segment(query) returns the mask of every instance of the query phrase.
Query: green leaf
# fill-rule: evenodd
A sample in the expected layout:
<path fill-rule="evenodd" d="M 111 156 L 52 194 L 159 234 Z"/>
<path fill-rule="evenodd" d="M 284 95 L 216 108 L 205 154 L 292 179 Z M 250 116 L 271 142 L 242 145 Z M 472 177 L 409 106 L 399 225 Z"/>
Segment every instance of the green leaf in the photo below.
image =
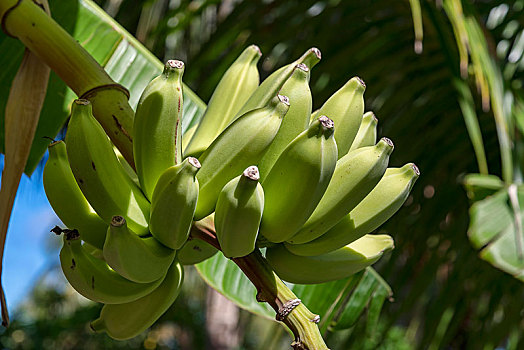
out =
<path fill-rule="evenodd" d="M 102 11 L 92 0 L 80 0 L 76 1 L 50 1 L 52 17 L 72 35 L 106 70 L 113 79 L 130 90 L 130 104 L 135 107 L 143 90 L 150 80 L 161 72 L 163 64 L 117 23 Z M 69 114 L 69 107 L 72 101 L 77 96 L 53 73 L 49 83 L 48 90 L 30 154 L 25 171 L 28 176 L 32 173 L 46 150 L 49 140 L 43 137 L 55 137 L 63 126 Z M 3 52 L 0 62 L 4 68 L 0 74 L 0 152 L 4 147 L 4 111 L 10 85 L 18 66 L 24 48 L 17 40 L 0 34 L 0 48 Z M 206 105 L 185 85 L 184 90 L 184 113 L 182 125 L 184 132 L 191 125 L 197 122 L 203 113 Z"/>
<path fill-rule="evenodd" d="M 335 330 L 340 330 L 349 328 L 355 324 L 367 306 L 371 303 L 368 315 L 368 328 L 371 333 L 376 325 L 381 308 L 386 297 L 390 298 L 392 294 L 391 288 L 387 284 L 372 268 L 368 267 L 362 274 L 354 291 L 353 290 L 343 307 L 343 311 L 337 319 L 333 321 L 331 327 Z M 373 298 L 378 298 L 375 302 Z"/>
<path fill-rule="evenodd" d="M 503 188 L 505 185 L 503 181 L 499 177 L 495 175 L 469 174 L 464 177 L 463 184 L 466 190 L 469 199 L 473 201 L 481 200 Z"/>
<path fill-rule="evenodd" d="M 333 318 L 338 317 L 343 319 L 343 323 L 337 322 L 335 329 L 343 329 L 348 328 L 356 322 L 370 301 L 377 298 L 370 313 L 374 323 L 376 322 L 385 297 L 391 296 L 391 289 L 371 267 L 350 277 L 336 281 L 321 284 L 309 285 L 287 284 L 291 289 L 313 313 L 319 314 L 321 318 L 320 325 L 331 323 Z M 275 320 L 275 312 L 265 303 L 256 302 L 256 289 L 235 263 L 221 255 L 217 254 L 211 258 L 196 265 L 197 270 L 206 283 L 245 310 Z"/>
<path fill-rule="evenodd" d="M 524 252 L 522 225 L 522 218 L 523 212 L 519 203 L 523 203 L 524 197 L 524 186 L 517 186 L 513 184 L 496 192 L 495 194 L 473 204 L 470 209 L 470 215 L 471 219 L 469 228 L 468 235 L 474 247 L 480 249 L 480 257 L 496 267 L 512 275 L 518 279 L 524 281 Z"/>
<path fill-rule="evenodd" d="M 203 262 L 195 265 L 197 270 L 206 283 L 232 301 L 240 307 L 251 312 L 265 317 L 274 319 L 275 313 L 266 303 L 258 303 L 256 300 L 256 290 L 254 286 L 233 261 L 224 257 L 222 253 L 218 253 Z"/>
<path fill-rule="evenodd" d="M 369 304 L 368 313 L 367 318 L 366 331 L 369 336 L 373 336 L 377 327 L 381 310 L 386 299 L 391 297 L 391 290 L 389 290 L 380 284 L 374 292 Z"/>

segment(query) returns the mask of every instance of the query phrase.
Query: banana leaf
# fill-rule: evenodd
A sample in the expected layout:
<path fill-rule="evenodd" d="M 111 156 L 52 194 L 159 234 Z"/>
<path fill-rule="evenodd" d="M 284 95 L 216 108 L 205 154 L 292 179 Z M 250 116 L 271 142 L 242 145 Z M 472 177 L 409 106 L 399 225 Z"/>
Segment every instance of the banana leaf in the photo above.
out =
<path fill-rule="evenodd" d="M 287 284 L 290 288 L 312 312 L 321 316 L 319 325 L 322 331 L 328 329 L 335 330 L 347 329 L 354 325 L 366 309 L 367 305 L 373 304 L 367 319 L 372 321 L 370 325 L 371 330 L 376 323 L 384 300 L 392 295 L 391 287 L 369 266 L 363 271 L 344 279 L 326 283 L 311 285 Z M 251 312 L 270 319 L 275 319 L 275 312 L 266 304 L 261 304 L 256 301 L 256 289 L 235 263 L 221 255 L 217 254 L 211 258 L 196 265 L 197 270 L 206 283 L 244 309 Z"/>
<path fill-rule="evenodd" d="M 522 228 L 523 212 L 521 205 L 524 199 L 524 187 L 513 184 L 500 190 L 476 202 L 470 207 L 470 224 L 468 232 L 469 239 L 474 247 L 480 250 L 480 257 L 500 269 L 512 275 L 519 280 L 524 281 L 524 237 Z M 488 187 L 476 190 L 476 192 L 482 192 L 493 189 Z"/>

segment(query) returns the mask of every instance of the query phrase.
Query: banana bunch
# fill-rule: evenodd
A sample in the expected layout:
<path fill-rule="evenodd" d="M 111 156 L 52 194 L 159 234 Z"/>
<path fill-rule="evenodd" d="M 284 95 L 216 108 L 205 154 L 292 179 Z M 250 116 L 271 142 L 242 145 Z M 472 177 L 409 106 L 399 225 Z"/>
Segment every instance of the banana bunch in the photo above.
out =
<path fill-rule="evenodd" d="M 44 187 L 51 205 L 68 229 L 52 231 L 64 233 L 60 259 L 63 272 L 72 287 L 88 299 L 105 304 L 98 319 L 90 327 L 96 332 L 104 332 L 116 339 L 130 339 L 151 326 L 175 301 L 183 281 L 183 265 L 196 264 L 216 254 L 218 248 L 191 236 L 199 227 L 216 234 L 218 245 L 227 258 L 238 258 L 248 255 L 256 249 L 266 247 L 266 259 L 280 278 L 293 283 L 321 283 L 346 277 L 372 264 L 395 245 L 389 235 L 372 234 L 403 205 L 420 173 L 412 163 L 399 168 L 388 167 L 394 143 L 387 138 L 377 139 L 377 119 L 372 112 L 364 113 L 364 81 L 353 77 L 337 91 L 316 111 L 312 112 L 312 98 L 309 83 L 312 70 L 321 58 L 320 51 L 313 47 L 293 62 L 278 69 L 260 84 L 256 65 L 262 55 L 259 48 L 252 44 L 243 51 L 219 82 L 200 123 L 182 135 L 183 102 L 182 81 L 185 64 L 177 60 L 168 60 L 163 72 L 147 85 L 137 107 L 132 138 L 135 169 L 123 159 L 93 116 L 91 102 L 81 99 L 74 101 L 65 141 L 53 142 L 49 147 L 49 158 L 44 171 Z"/>

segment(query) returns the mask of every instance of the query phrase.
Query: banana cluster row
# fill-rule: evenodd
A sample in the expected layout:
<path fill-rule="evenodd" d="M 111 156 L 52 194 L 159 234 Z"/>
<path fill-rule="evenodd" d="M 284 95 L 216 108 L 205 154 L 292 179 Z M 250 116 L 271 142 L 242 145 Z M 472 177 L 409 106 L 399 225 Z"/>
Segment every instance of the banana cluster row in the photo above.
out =
<path fill-rule="evenodd" d="M 374 263 L 388 250 L 394 248 L 391 236 L 370 234 L 385 222 L 403 205 L 419 175 L 418 169 L 412 162 L 399 168 L 388 168 L 389 158 L 394 148 L 391 140 L 383 138 L 377 142 L 377 119 L 372 112 L 364 113 L 364 82 L 357 77 L 351 79 L 328 99 L 319 110 L 312 112 L 312 99 L 309 83 L 311 70 L 321 59 L 320 51 L 313 47 L 295 61 L 275 71 L 258 86 L 257 62 L 260 56 L 258 48 L 252 45 L 244 51 L 228 70 L 216 88 L 202 121 L 188 132 L 190 139 L 184 143 L 184 155 L 198 157 L 202 165 L 196 176 L 199 182 L 199 196 L 193 219 L 198 220 L 214 213 L 217 237 L 224 255 L 231 258 L 247 255 L 257 247 L 267 247 L 266 258 L 281 278 L 292 283 L 321 283 L 346 277 Z"/>
<path fill-rule="evenodd" d="M 214 91 L 202 120 L 182 137 L 183 94 L 182 89 L 183 61 L 168 60 L 162 74 L 150 82 L 141 96 L 136 112 L 132 138 L 136 172 L 120 155 L 94 117 L 90 102 L 80 99 L 73 103 L 66 139 L 49 145 L 49 158 L 44 171 L 44 186 L 50 203 L 67 228 L 60 257 L 64 274 L 72 286 L 85 297 L 104 304 L 100 317 L 90 324 L 94 331 L 106 331 L 114 339 L 126 339 L 135 336 L 153 324 L 175 300 L 183 280 L 182 265 L 200 262 L 215 254 L 218 250 L 202 241 L 189 239 L 192 223 L 197 221 L 215 231 L 223 254 L 229 258 L 245 256 L 257 248 L 266 247 L 266 259 L 281 278 L 292 283 L 320 283 L 346 277 L 376 262 L 394 244 L 391 236 L 371 234 L 401 207 L 419 175 L 418 169 L 411 163 L 399 168 L 387 168 L 394 143 L 384 137 L 377 142 L 377 120 L 372 112 L 364 113 L 364 83 L 358 78 L 352 78 L 328 99 L 320 109 L 312 113 L 312 99 L 309 83 L 311 70 L 321 59 L 320 51 L 313 47 L 295 61 L 275 71 L 259 85 L 257 63 L 262 55 L 259 48 L 253 45 L 244 50 L 226 72 Z"/>

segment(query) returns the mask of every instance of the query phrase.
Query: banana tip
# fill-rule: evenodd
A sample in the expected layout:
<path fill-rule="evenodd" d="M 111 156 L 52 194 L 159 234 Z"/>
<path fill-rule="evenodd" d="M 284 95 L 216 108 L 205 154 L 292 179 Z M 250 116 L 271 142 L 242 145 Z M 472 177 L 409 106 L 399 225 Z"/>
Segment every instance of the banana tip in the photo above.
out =
<path fill-rule="evenodd" d="M 314 47 L 312 48 L 311 49 L 311 50 L 318 58 L 320 60 L 322 56 L 321 53 L 321 52 L 318 48 Z"/>
<path fill-rule="evenodd" d="M 105 328 L 104 325 L 104 321 L 99 318 L 89 323 L 89 327 L 92 332 L 98 333 L 103 332 Z"/>
<path fill-rule="evenodd" d="M 278 97 L 280 101 L 288 106 L 290 105 L 289 98 L 287 96 L 283 95 L 278 95 Z"/>
<path fill-rule="evenodd" d="M 308 66 L 307 65 L 303 63 L 299 63 L 296 67 L 296 69 L 299 69 L 305 72 L 308 72 L 309 70 Z"/>
<path fill-rule="evenodd" d="M 420 176 L 420 171 L 418 167 L 413 163 L 411 163 L 411 166 L 413 170 L 417 176 Z"/>
<path fill-rule="evenodd" d="M 197 158 L 193 157 L 188 157 L 188 162 L 194 167 L 198 169 L 202 168 L 201 167 L 201 163 L 198 160 Z"/>
<path fill-rule="evenodd" d="M 168 66 L 172 68 L 179 69 L 183 68 L 185 63 L 179 60 L 168 60 L 166 64 Z"/>
<path fill-rule="evenodd" d="M 348 81 L 352 82 L 350 81 L 356 82 L 359 86 L 360 84 L 360 90 L 364 91 L 365 89 L 366 91 L 366 84 L 362 78 L 357 76 L 355 76 Z M 359 87 L 356 88 L 359 89 Z"/>
<path fill-rule="evenodd" d="M 119 227 L 123 226 L 126 222 L 125 218 L 119 215 L 116 215 L 112 217 L 111 222 L 111 226 L 118 227 Z"/>
<path fill-rule="evenodd" d="M 258 181 L 260 178 L 260 176 L 259 171 L 257 166 L 250 166 L 244 170 L 243 175 L 244 176 L 254 181 Z"/>
<path fill-rule="evenodd" d="M 257 45 L 254 44 L 250 46 L 257 52 L 258 56 L 262 56 L 262 54 L 261 50 L 258 45 Z"/>
<path fill-rule="evenodd" d="M 323 127 L 327 129 L 333 129 L 334 127 L 334 121 L 324 115 L 323 115 L 319 117 L 318 120 L 322 126 Z"/>
<path fill-rule="evenodd" d="M 80 235 L 78 231 L 79 230 L 74 229 L 70 230 L 66 229 L 67 230 L 63 230 L 64 236 L 65 234 L 65 239 L 68 241 L 72 240 L 76 240 L 80 239 Z"/>
<path fill-rule="evenodd" d="M 90 103 L 90 101 L 86 99 L 77 99 L 73 102 L 77 105 L 89 105 Z"/>
<path fill-rule="evenodd" d="M 388 137 L 384 137 L 380 140 L 382 141 L 386 142 L 385 143 L 391 147 L 394 147 L 394 145 L 391 139 L 387 138 Z"/>
<path fill-rule="evenodd" d="M 51 148 L 56 145 L 65 142 L 62 140 L 55 140 L 51 138 L 48 138 L 53 141 L 48 145 L 48 148 Z"/>

